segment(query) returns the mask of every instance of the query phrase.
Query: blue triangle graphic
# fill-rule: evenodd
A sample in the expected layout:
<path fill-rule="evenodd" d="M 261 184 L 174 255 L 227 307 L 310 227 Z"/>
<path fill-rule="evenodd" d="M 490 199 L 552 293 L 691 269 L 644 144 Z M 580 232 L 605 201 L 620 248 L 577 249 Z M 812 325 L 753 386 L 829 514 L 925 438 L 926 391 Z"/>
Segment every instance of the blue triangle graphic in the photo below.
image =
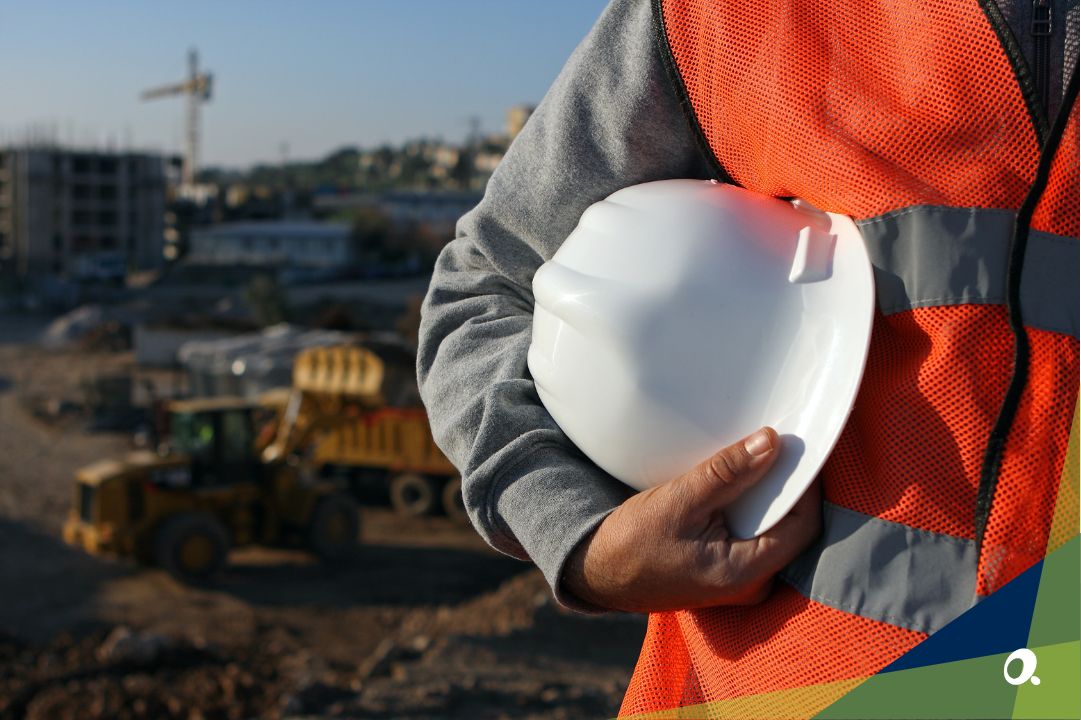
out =
<path fill-rule="evenodd" d="M 1013 651 L 1019 648 L 1026 647 L 1043 565 L 1041 561 L 983 600 L 879 672 L 884 673 Z"/>

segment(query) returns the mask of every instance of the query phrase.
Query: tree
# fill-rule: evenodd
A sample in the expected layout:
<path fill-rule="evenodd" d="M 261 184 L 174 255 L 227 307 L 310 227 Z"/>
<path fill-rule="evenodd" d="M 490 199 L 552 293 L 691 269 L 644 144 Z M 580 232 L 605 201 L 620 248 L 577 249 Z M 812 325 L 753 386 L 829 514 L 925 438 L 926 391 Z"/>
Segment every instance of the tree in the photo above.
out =
<path fill-rule="evenodd" d="M 289 314 L 283 291 L 275 277 L 268 274 L 258 274 L 249 281 L 245 290 L 245 298 L 255 322 L 264 327 L 285 322 L 289 319 Z"/>
<path fill-rule="evenodd" d="M 351 213 L 350 218 L 351 225 L 350 236 L 353 255 L 362 262 L 381 259 L 386 251 L 393 233 L 393 225 L 389 216 L 384 212 L 376 208 L 361 208 Z"/>

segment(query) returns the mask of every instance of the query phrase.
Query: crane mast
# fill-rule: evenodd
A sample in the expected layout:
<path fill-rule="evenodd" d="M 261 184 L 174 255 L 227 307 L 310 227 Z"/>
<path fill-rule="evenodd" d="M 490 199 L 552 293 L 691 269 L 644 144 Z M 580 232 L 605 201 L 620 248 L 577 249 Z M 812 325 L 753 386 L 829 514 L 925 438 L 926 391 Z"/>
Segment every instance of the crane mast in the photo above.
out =
<path fill-rule="evenodd" d="M 161 86 L 144 91 L 141 95 L 143 101 L 179 95 L 185 95 L 187 100 L 186 117 L 186 143 L 182 182 L 183 186 L 190 187 L 194 185 L 197 172 L 200 153 L 200 137 L 201 105 L 210 100 L 213 76 L 208 72 L 200 72 L 198 65 L 198 52 L 192 48 L 188 55 L 188 78 L 182 82 Z"/>

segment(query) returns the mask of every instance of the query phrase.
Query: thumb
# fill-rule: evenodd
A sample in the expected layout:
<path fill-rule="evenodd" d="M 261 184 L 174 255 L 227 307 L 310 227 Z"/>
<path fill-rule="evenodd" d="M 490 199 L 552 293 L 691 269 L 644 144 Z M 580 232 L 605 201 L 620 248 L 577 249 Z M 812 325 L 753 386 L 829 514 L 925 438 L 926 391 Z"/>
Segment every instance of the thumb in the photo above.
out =
<path fill-rule="evenodd" d="M 775 430 L 769 427 L 764 427 L 754 433 L 712 455 L 676 481 L 680 492 L 692 506 L 703 506 L 712 509 L 724 507 L 734 501 L 740 494 L 760 480 L 776 460 L 781 441 Z"/>

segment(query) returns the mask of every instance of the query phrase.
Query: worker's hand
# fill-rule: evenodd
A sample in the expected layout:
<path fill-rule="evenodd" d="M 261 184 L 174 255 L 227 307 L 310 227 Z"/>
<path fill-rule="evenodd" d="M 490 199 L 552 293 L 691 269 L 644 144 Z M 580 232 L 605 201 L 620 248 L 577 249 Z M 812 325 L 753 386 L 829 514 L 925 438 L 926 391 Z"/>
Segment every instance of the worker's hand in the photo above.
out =
<path fill-rule="evenodd" d="M 602 608 L 636 612 L 647 612 L 760 602 L 769 594 L 773 576 L 794 558 L 818 535 L 821 520 L 820 491 L 816 483 L 783 519 L 770 530 L 754 539 L 740 540 L 730 537 L 722 510 L 762 477 L 778 456 L 780 438 L 772 428 L 765 428 L 722 450 L 681 477 L 632 496 L 606 518 L 591 535 L 587 536 L 569 557 L 563 580 L 564 589 L 583 601 Z"/>

